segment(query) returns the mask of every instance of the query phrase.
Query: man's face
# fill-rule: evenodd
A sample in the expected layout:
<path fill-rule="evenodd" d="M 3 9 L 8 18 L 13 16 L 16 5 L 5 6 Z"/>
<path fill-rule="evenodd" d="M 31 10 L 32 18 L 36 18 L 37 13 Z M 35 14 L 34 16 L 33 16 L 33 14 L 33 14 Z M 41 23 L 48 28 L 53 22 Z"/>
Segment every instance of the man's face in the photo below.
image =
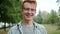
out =
<path fill-rule="evenodd" d="M 35 15 L 36 11 L 36 7 L 35 4 L 30 4 L 32 3 L 25 2 L 24 4 L 24 8 L 22 9 L 22 13 L 24 17 L 25 20 L 32 20 L 34 15 Z"/>

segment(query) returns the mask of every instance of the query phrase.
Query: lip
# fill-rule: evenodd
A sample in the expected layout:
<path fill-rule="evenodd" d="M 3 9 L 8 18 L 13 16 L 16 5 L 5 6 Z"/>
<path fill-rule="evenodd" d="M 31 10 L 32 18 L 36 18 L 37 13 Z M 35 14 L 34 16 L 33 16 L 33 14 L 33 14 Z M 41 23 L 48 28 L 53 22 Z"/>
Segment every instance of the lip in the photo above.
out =
<path fill-rule="evenodd" d="M 26 15 L 27 17 L 31 17 L 31 15 Z"/>
<path fill-rule="evenodd" d="M 28 18 L 30 18 L 34 15 L 32 14 L 26 14 L 24 15 Z"/>

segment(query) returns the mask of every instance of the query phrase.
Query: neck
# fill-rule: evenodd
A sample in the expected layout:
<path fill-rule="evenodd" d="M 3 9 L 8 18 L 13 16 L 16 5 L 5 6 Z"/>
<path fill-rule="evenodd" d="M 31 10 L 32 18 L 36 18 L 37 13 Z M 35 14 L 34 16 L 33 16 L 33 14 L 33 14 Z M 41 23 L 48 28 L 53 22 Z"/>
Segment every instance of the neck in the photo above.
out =
<path fill-rule="evenodd" d="M 26 26 L 33 26 L 33 20 L 26 20 L 24 19 L 22 24 Z"/>

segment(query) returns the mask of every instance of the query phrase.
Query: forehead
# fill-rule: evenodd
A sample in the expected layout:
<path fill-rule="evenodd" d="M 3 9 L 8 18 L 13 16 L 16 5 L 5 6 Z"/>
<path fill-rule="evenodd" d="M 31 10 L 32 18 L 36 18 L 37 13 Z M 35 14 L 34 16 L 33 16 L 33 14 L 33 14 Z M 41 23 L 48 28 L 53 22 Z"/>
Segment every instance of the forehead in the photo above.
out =
<path fill-rule="evenodd" d="M 24 5 L 25 8 L 34 8 L 35 10 L 36 6 L 34 3 L 25 2 Z"/>

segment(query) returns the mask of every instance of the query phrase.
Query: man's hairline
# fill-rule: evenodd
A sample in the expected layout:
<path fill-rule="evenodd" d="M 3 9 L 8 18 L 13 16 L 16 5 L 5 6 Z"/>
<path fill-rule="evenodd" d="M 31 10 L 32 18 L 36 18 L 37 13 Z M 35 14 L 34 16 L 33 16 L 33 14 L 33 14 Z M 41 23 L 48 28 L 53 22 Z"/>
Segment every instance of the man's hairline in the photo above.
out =
<path fill-rule="evenodd" d="M 24 2 L 23 1 L 22 8 L 23 8 L 25 3 L 28 3 L 36 5 L 34 6 L 37 7 L 37 4 L 36 3 Z"/>

